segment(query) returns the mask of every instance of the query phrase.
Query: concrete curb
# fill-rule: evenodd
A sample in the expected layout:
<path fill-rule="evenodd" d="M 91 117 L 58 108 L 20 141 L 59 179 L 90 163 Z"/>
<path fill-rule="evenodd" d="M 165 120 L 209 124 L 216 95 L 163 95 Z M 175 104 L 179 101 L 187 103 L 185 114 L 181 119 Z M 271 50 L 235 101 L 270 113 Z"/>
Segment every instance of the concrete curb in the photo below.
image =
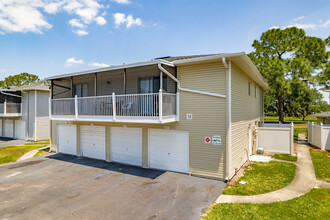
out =
<path fill-rule="evenodd" d="M 283 188 L 275 191 L 263 194 L 251 196 L 226 195 L 220 195 L 216 201 L 216 203 L 269 203 L 289 200 L 303 195 L 310 191 L 314 187 L 316 180 L 314 169 L 309 151 L 308 145 L 304 145 L 298 144 L 298 160 L 296 163 L 297 167 L 296 172 L 296 177 L 290 184 Z"/>
<path fill-rule="evenodd" d="M 42 150 L 50 147 L 49 146 L 48 144 L 47 146 L 43 147 L 30 151 L 26 153 L 16 161 L 20 161 L 28 159 L 33 157 L 39 150 Z"/>

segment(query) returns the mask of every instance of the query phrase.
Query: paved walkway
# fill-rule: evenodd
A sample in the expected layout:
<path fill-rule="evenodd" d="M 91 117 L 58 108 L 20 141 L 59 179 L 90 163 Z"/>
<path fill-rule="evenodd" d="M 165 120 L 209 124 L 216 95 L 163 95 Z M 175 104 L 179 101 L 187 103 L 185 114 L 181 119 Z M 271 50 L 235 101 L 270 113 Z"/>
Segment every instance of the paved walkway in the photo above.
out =
<path fill-rule="evenodd" d="M 330 182 L 328 182 L 320 180 L 316 180 L 315 188 L 326 188 L 330 189 Z"/>
<path fill-rule="evenodd" d="M 296 176 L 294 180 L 290 184 L 283 188 L 275 191 L 263 194 L 251 196 L 224 195 L 220 195 L 216 201 L 216 203 L 269 203 L 289 200 L 303 195 L 310 191 L 314 187 L 316 180 L 315 176 L 314 169 L 311 159 L 308 146 L 304 144 L 298 144 L 297 149 L 298 147 L 298 159 L 297 163 Z"/>
<path fill-rule="evenodd" d="M 50 147 L 48 146 L 44 147 L 42 147 L 28 152 L 26 153 L 16 161 L 20 161 L 28 159 L 33 157 L 39 150 L 42 150 Z"/>

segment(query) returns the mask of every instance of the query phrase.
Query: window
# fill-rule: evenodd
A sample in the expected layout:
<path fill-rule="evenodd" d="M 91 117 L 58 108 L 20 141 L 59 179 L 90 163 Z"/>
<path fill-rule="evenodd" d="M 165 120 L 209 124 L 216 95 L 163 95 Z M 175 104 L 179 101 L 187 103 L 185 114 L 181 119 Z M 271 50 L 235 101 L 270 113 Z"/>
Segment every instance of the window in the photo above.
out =
<path fill-rule="evenodd" d="M 248 87 L 248 94 L 251 95 L 251 82 L 249 82 Z"/>
<path fill-rule="evenodd" d="M 88 84 L 75 84 L 75 95 L 77 95 L 79 97 L 87 97 L 88 95 Z"/>
<path fill-rule="evenodd" d="M 159 76 L 157 77 L 148 77 L 140 78 L 139 81 L 139 93 L 158 93 L 160 88 L 160 78 Z M 167 79 L 165 75 L 163 78 L 163 91 L 167 92 Z"/>
<path fill-rule="evenodd" d="M 255 99 L 257 96 L 257 87 L 255 85 Z"/>

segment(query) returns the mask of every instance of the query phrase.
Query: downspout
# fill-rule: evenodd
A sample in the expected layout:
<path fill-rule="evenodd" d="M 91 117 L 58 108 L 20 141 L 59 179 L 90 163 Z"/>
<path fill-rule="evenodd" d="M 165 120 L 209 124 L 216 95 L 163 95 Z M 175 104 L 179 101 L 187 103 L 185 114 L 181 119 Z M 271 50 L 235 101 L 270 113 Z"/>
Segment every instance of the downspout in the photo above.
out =
<path fill-rule="evenodd" d="M 226 181 L 228 181 L 230 180 L 232 175 L 231 174 L 231 148 L 231 62 L 229 59 L 229 65 L 227 65 L 225 58 L 222 58 L 223 65 L 225 66 L 226 70 L 226 93 L 227 97 L 226 102 L 226 109 L 227 115 L 226 122 L 227 120 L 226 127 L 227 131 L 226 148 L 226 169 L 227 173 L 226 177 Z"/>
<path fill-rule="evenodd" d="M 184 88 L 181 87 L 180 82 L 177 78 L 176 78 L 169 72 L 164 68 L 162 67 L 161 63 L 158 63 L 158 68 L 173 80 L 177 83 L 177 88 L 181 91 L 189 92 L 194 93 L 206 95 L 218 97 L 222 98 L 226 98 L 226 95 L 214 93 L 201 91 L 197 90 L 190 89 Z"/>

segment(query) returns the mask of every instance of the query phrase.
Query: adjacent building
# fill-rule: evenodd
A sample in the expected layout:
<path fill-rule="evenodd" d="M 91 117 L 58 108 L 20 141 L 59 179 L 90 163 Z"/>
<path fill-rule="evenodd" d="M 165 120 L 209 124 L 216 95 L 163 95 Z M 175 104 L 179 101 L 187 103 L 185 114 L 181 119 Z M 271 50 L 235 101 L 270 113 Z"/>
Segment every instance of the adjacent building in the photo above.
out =
<path fill-rule="evenodd" d="M 255 66 L 244 52 L 194 56 L 164 57 L 147 61 L 61 75 L 53 76 L 46 79 L 51 83 L 51 97 L 49 101 L 49 111 L 51 122 L 51 150 L 68 154 L 93 158 L 148 168 L 179 172 L 216 179 L 230 179 L 244 163 L 252 152 L 255 145 L 255 128 L 263 119 L 263 94 L 269 87 Z"/>
<path fill-rule="evenodd" d="M 20 139 L 31 141 L 46 140 L 50 138 L 50 130 L 49 107 L 50 87 L 45 81 L 40 81 L 40 82 L 33 84 L 5 89 L 0 90 L 0 133 L 1 137 Z"/>

